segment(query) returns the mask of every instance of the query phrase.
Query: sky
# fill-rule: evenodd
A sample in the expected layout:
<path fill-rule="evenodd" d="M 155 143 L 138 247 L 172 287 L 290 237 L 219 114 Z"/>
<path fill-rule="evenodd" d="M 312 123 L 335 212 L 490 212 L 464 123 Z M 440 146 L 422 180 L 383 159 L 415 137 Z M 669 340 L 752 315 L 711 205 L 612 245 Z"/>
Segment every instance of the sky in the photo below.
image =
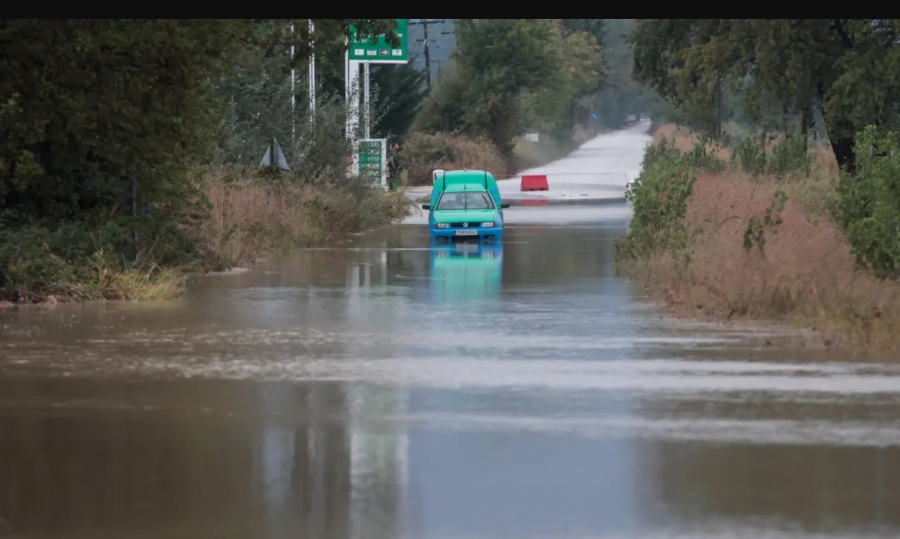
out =
<path fill-rule="evenodd" d="M 454 27 L 452 19 L 443 19 L 443 23 L 428 24 L 430 47 L 430 55 L 432 75 L 432 81 L 436 80 L 439 74 L 442 63 L 447 61 L 456 41 L 453 31 Z M 409 51 L 414 66 L 419 69 L 424 69 L 423 25 L 415 23 L 425 20 L 439 20 L 437 19 L 409 19 Z"/>

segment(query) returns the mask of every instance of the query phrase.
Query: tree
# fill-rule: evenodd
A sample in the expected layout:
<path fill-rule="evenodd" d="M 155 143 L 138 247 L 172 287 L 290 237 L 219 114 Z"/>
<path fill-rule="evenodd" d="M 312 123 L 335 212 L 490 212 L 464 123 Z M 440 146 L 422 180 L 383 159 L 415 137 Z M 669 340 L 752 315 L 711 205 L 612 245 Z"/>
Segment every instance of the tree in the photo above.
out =
<path fill-rule="evenodd" d="M 606 75 L 601 81 L 601 88 L 592 98 L 593 109 L 598 113 L 599 119 L 604 126 L 612 128 L 621 127 L 629 114 L 638 114 L 644 112 L 643 107 L 644 88 L 635 82 L 631 73 L 632 55 L 625 38 L 634 26 L 634 20 L 624 19 L 612 19 L 604 21 L 603 42 L 603 53 L 607 68 Z"/>
<path fill-rule="evenodd" d="M 434 131 L 459 131 L 476 136 L 484 135 L 493 142 L 505 157 L 511 158 L 515 137 L 530 125 L 552 128 L 571 120 L 566 109 L 577 96 L 596 87 L 602 68 L 602 57 L 595 39 L 582 31 L 566 31 L 560 19 L 464 19 L 455 21 L 457 44 L 452 56 L 453 64 L 432 91 L 417 121 L 417 127 Z"/>
<path fill-rule="evenodd" d="M 880 19 L 646 19 L 640 21 L 631 38 L 634 46 L 634 73 L 640 81 L 647 83 L 693 115 L 705 117 L 707 127 L 722 84 L 745 93 L 748 113 L 756 120 L 783 129 L 788 121 L 799 121 L 804 129 L 811 125 L 816 114 L 821 115 L 838 165 L 852 173 L 856 173 L 855 134 L 868 125 L 894 125 L 898 118 L 897 102 L 900 96 L 900 55 L 896 35 L 900 21 Z"/>
<path fill-rule="evenodd" d="M 571 138 L 571 130 L 575 123 L 586 123 L 578 108 L 581 99 L 596 92 L 600 86 L 605 69 L 596 39 L 593 34 L 578 30 L 566 30 L 564 26 L 552 34 L 552 38 L 546 46 L 555 50 L 555 54 L 558 59 L 558 70 L 556 74 L 544 81 L 536 88 L 526 91 L 525 97 L 528 109 L 532 116 L 529 127 L 549 133 L 562 143 L 568 142 Z"/>
<path fill-rule="evenodd" d="M 138 20 L 110 19 L 0 19 L 0 160 L 0 204 L 32 218 L 74 218 L 115 207 L 129 181 L 139 182 L 142 193 L 151 201 L 171 200 L 177 196 L 188 167 L 209 161 L 219 136 L 227 103 L 241 96 L 236 90 L 217 97 L 210 83 L 233 74 L 247 92 L 264 95 L 266 79 L 241 75 L 240 64 L 250 65 L 257 59 L 283 59 L 268 66 L 264 75 L 274 78 L 291 70 L 287 48 L 293 43 L 299 47 L 295 62 L 309 51 L 307 22 L 294 24 L 307 32 L 289 30 L 291 20 L 211 19 L 160 19 Z M 359 25 L 364 32 L 392 32 L 394 20 L 317 19 L 314 37 L 327 36 L 318 47 L 326 50 L 336 42 L 342 48 L 351 23 Z M 250 111 L 243 119 L 258 120 Z"/>
<path fill-rule="evenodd" d="M 583 32 L 594 37 L 596 43 L 602 46 L 607 43 L 608 21 L 605 19 L 562 19 L 561 22 L 563 27 L 570 32 Z"/>
<path fill-rule="evenodd" d="M 425 82 L 425 72 L 417 69 L 410 63 L 399 65 L 374 65 L 370 70 L 373 86 L 377 87 L 377 97 L 372 105 L 380 110 L 380 117 L 372 130 L 381 136 L 402 137 L 407 133 L 421 107 L 426 94 Z"/>
<path fill-rule="evenodd" d="M 162 196 L 186 164 L 209 154 L 217 117 L 207 91 L 207 79 L 216 73 L 245 36 L 247 27 L 241 20 L 150 20 L 142 21 L 106 19 L 2 19 L 0 25 L 0 123 L 4 131 L 0 141 L 0 200 L 5 206 L 36 217 L 66 217 L 112 205 L 130 179 L 140 181 L 146 193 Z"/>

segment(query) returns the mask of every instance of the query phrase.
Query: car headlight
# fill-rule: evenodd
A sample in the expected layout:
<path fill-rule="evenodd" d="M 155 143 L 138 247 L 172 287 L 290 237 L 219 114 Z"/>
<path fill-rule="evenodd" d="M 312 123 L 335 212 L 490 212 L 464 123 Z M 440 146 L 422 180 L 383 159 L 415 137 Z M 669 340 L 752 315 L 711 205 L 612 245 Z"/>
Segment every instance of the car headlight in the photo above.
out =
<path fill-rule="evenodd" d="M 495 227 L 495 222 L 491 221 L 487 221 L 489 222 L 485 222 L 481 223 L 481 227 L 486 228 L 491 228 Z"/>
<path fill-rule="evenodd" d="M 434 228 L 443 229 L 449 228 L 449 224 L 447 223 L 436 223 Z"/>

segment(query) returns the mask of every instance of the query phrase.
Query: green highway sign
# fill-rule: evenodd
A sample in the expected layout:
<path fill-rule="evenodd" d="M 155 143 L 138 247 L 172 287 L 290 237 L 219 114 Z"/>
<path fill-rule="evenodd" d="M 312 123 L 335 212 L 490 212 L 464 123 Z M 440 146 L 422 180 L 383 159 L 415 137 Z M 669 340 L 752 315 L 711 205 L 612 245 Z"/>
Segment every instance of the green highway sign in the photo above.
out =
<path fill-rule="evenodd" d="M 363 139 L 358 142 L 358 165 L 359 175 L 370 178 L 375 183 L 381 185 L 386 185 L 386 155 L 387 143 L 386 139 Z"/>
<path fill-rule="evenodd" d="M 400 42 L 399 48 L 392 48 L 385 40 L 385 35 L 371 36 L 361 40 L 357 38 L 356 28 L 351 24 L 351 37 L 349 45 L 349 60 L 376 63 L 385 63 L 404 64 L 409 62 L 408 35 L 408 19 L 396 19 L 397 25 L 395 32 Z"/>

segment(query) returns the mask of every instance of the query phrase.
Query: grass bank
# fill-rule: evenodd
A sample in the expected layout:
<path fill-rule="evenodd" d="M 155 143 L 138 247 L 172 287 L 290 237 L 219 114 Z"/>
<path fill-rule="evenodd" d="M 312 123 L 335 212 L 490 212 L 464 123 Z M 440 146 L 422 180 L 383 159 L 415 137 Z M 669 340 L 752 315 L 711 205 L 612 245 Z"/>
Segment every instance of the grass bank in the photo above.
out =
<path fill-rule="evenodd" d="M 652 294 L 668 303 L 675 315 L 732 320 L 741 318 L 778 320 L 816 329 L 826 345 L 869 352 L 890 352 L 900 349 L 900 287 L 895 279 L 884 278 L 869 264 L 861 264 L 861 250 L 848 233 L 848 198 L 829 148 L 815 145 L 810 148 L 789 138 L 764 144 L 746 140 L 729 148 L 715 146 L 669 124 L 656 130 L 653 143 L 645 155 L 643 173 L 627 193 L 635 208 L 630 234 L 619 241 L 616 253 L 624 271 L 641 280 Z"/>
<path fill-rule="evenodd" d="M 191 275 L 249 265 L 276 251 L 346 239 L 353 234 L 386 225 L 407 215 L 411 206 L 402 193 L 388 193 L 365 184 L 362 180 L 341 180 L 312 184 L 291 176 L 259 173 L 255 170 L 218 168 L 196 173 L 189 195 L 183 204 L 174 203 L 152 208 L 139 217 L 121 217 L 115 206 L 106 214 L 68 220 L 44 221 L 24 220 L 8 212 L 0 216 L 0 305 L 106 299 L 170 299 L 180 296 Z"/>

